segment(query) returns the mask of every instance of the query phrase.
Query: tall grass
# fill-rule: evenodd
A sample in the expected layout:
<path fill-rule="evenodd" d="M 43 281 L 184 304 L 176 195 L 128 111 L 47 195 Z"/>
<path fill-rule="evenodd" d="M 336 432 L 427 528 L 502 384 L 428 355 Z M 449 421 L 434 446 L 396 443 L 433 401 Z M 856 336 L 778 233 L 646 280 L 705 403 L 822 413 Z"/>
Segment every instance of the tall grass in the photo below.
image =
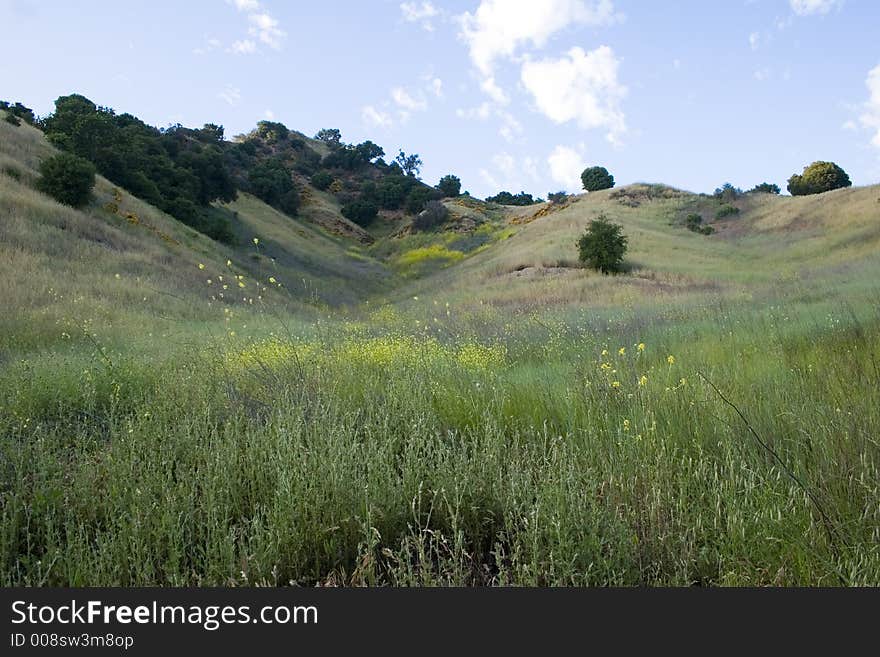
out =
<path fill-rule="evenodd" d="M 110 362 L 81 350 L 24 359 L 2 373 L 2 528 L 0 550 L 4 585 L 491 584 L 859 585 L 880 583 L 880 479 L 878 475 L 880 317 L 867 312 L 773 317 L 741 310 L 689 328 L 634 326 L 609 332 L 551 320 L 515 331 L 452 318 L 413 330 L 411 319 L 391 312 L 361 322 L 329 323 L 311 336 L 211 342 L 150 357 L 118 355 Z M 765 447 L 705 380 L 735 402 Z"/>

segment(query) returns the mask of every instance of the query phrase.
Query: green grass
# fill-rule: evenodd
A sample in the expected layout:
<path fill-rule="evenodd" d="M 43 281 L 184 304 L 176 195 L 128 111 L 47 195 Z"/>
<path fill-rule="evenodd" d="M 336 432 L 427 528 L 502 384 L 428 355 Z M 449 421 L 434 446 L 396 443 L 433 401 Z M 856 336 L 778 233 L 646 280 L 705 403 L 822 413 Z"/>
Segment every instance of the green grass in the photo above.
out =
<path fill-rule="evenodd" d="M 311 218 L 289 219 L 249 196 L 215 210 L 235 218 L 239 246 L 220 246 L 121 191 L 120 210 L 138 216 L 136 224 L 103 208 L 118 194 L 100 178 L 93 202 L 81 212 L 58 205 L 30 188 L 38 158 L 51 151 L 35 130 L 0 123 L 0 164 L 20 169 L 20 180 L 0 173 L 0 265 L 5 311 L 0 318 L 0 584 L 5 585 L 844 585 L 880 584 L 880 285 L 878 187 L 844 190 L 812 198 L 750 198 L 709 237 L 689 233 L 680 220 L 705 200 L 659 187 L 636 187 L 628 206 L 608 192 L 593 193 L 525 224 L 533 208 L 507 215 L 463 205 L 480 226 L 471 231 L 389 236 L 368 247 L 320 229 Z M 623 224 L 631 245 L 628 274 L 611 278 L 573 267 L 574 240 L 600 211 Z M 432 250 L 445 256 L 418 272 Z"/>

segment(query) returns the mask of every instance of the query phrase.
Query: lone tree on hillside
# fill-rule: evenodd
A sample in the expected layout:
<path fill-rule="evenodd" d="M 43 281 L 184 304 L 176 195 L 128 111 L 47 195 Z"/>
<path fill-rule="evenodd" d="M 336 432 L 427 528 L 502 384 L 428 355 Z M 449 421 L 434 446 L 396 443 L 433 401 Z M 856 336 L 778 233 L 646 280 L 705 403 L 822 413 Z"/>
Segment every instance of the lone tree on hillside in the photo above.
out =
<path fill-rule="evenodd" d="M 606 168 L 599 166 L 595 166 L 586 169 L 582 172 L 581 177 L 584 189 L 589 192 L 598 191 L 613 188 L 615 184 L 613 177 Z"/>
<path fill-rule="evenodd" d="M 626 252 L 628 239 L 622 232 L 622 226 L 610 222 L 604 214 L 600 214 L 597 218 L 591 221 L 585 233 L 577 243 L 579 250 L 579 260 L 587 266 L 607 274 L 618 272 L 622 269 L 623 258 Z"/>
<path fill-rule="evenodd" d="M 460 195 L 461 185 L 461 181 L 457 176 L 450 174 L 441 178 L 437 186 L 441 193 L 446 197 L 456 197 Z"/>
<path fill-rule="evenodd" d="M 406 175 L 418 178 L 423 161 L 421 159 L 418 154 L 407 155 L 404 151 L 400 150 L 398 155 L 394 160 Z"/>
<path fill-rule="evenodd" d="M 756 193 L 761 193 L 772 194 L 777 195 L 781 193 L 780 187 L 774 183 L 763 182 L 757 185 L 748 192 L 753 194 Z"/>
<path fill-rule="evenodd" d="M 852 183 L 848 175 L 840 166 L 832 162 L 817 161 L 806 167 L 801 175 L 795 174 L 788 179 L 788 191 L 794 196 L 818 194 L 840 188 L 850 187 Z"/>
<path fill-rule="evenodd" d="M 40 176 L 36 185 L 38 190 L 51 196 L 61 203 L 75 207 L 81 207 L 87 203 L 95 183 L 95 168 L 90 162 L 70 153 L 60 153 L 43 161 L 40 166 Z"/>

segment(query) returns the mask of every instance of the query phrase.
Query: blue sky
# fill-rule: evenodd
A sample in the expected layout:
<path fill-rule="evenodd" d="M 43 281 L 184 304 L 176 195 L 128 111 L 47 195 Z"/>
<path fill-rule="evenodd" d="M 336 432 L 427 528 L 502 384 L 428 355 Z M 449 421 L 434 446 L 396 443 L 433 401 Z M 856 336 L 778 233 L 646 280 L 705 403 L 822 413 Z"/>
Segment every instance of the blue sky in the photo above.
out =
<path fill-rule="evenodd" d="M 324 127 L 339 127 L 346 141 L 374 140 L 393 156 L 399 148 L 422 155 L 422 178 L 434 184 L 446 172 L 460 175 L 464 188 L 481 197 L 505 189 L 542 195 L 558 189 L 577 191 L 577 175 L 587 165 L 607 165 L 621 185 L 637 181 L 664 182 L 695 191 L 711 191 L 726 180 L 745 188 L 766 180 L 780 184 L 814 159 L 836 160 L 857 184 L 880 183 L 880 3 L 876 0 L 600 0 L 342 1 L 218 0 L 130 2 L 0 0 L 0 38 L 5 50 L 0 67 L 0 98 L 23 101 L 42 115 L 51 111 L 55 97 L 76 91 L 120 112 L 130 112 L 155 125 L 221 123 L 229 136 L 250 130 L 259 119 L 271 118 L 310 135 Z"/>

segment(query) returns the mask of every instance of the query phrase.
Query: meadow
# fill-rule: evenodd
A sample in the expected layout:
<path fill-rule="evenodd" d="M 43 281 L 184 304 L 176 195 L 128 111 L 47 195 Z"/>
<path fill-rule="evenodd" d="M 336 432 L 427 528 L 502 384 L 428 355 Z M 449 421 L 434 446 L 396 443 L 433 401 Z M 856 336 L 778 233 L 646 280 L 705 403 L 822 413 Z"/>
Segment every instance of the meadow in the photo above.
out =
<path fill-rule="evenodd" d="M 0 172 L 0 273 L 4 282 L 0 338 L 0 584 L 5 586 L 186 585 L 877 585 L 880 581 L 880 263 L 877 188 L 842 190 L 811 199 L 746 199 L 742 215 L 709 237 L 686 232 L 678 219 L 704 200 L 692 195 L 643 198 L 634 207 L 603 191 L 533 219 L 520 210 L 492 215 L 480 239 L 421 235 L 357 247 L 302 220 L 294 222 L 245 195 L 217 212 L 238 212 L 242 246 L 221 247 L 121 192 L 124 209 L 138 213 L 137 225 L 105 209 L 118 191 L 101 179 L 94 204 L 82 212 L 63 208 L 26 187 L 40 141 L 34 130 L 3 140 L 2 165 L 18 168 L 18 177 Z M 622 223 L 631 239 L 630 272 L 611 278 L 572 267 L 574 238 L 599 211 Z"/>

